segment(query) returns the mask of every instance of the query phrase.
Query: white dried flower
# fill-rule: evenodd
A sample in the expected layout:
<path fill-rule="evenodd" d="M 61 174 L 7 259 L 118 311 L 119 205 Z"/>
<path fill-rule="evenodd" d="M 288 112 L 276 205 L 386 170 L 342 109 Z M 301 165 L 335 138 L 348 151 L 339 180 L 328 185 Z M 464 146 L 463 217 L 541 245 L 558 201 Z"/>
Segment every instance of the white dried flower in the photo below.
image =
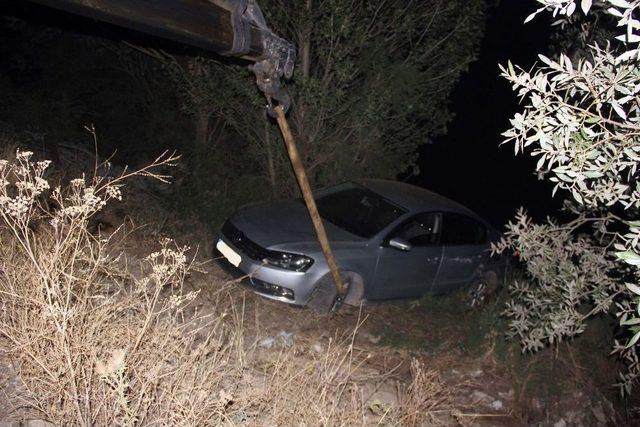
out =
<path fill-rule="evenodd" d="M 29 210 L 32 205 L 32 200 L 22 196 L 18 196 L 18 197 L 11 199 L 5 201 L 2 206 L 7 214 L 11 217 L 18 219 L 22 218 Z"/>
<path fill-rule="evenodd" d="M 106 189 L 106 193 L 109 198 L 113 198 L 120 201 L 122 200 L 122 193 L 120 189 L 120 186 L 113 185 L 109 185 Z"/>
<path fill-rule="evenodd" d="M 19 160 L 27 161 L 33 156 L 33 152 L 29 151 L 21 151 L 19 148 L 16 152 L 16 158 Z"/>
<path fill-rule="evenodd" d="M 23 166 L 18 166 L 14 167 L 13 171 L 16 175 L 22 179 L 25 179 L 29 174 L 29 170 L 27 167 Z"/>
<path fill-rule="evenodd" d="M 77 178 L 70 181 L 70 185 L 73 187 L 77 187 L 79 188 L 84 187 L 85 183 L 85 180 L 81 178 Z"/>
<path fill-rule="evenodd" d="M 42 178 L 36 176 L 35 181 L 35 188 L 36 190 L 39 194 L 45 190 L 49 189 L 50 187 L 48 181 Z"/>
<path fill-rule="evenodd" d="M 42 161 L 38 161 L 36 164 L 36 170 L 40 172 L 41 173 L 45 171 L 50 165 L 52 162 L 49 160 L 46 160 Z"/>

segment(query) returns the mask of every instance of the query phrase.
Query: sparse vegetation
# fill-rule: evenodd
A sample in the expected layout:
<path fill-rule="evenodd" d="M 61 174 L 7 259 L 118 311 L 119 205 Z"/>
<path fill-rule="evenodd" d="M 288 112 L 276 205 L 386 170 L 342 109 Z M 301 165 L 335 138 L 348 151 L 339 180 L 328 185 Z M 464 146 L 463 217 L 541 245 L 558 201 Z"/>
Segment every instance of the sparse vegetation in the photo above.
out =
<path fill-rule="evenodd" d="M 205 311 L 198 308 L 199 291 L 189 286 L 194 263 L 188 249 L 164 239 L 153 253 L 137 259 L 123 249 L 122 228 L 108 234 L 89 232 L 91 219 L 110 202 L 120 199 L 126 179 L 138 176 L 166 179 L 157 170 L 176 161 L 175 156 L 163 155 L 146 168 L 113 177 L 106 175 L 72 179 L 68 184 L 50 188 L 50 161 L 35 161 L 31 152 L 17 150 L 14 161 L 0 160 L 0 293 L 2 304 L 0 319 L 0 348 L 11 359 L 22 390 L 10 396 L 18 418 L 38 418 L 60 425 L 234 425 L 289 425 L 302 420 L 323 425 L 353 425 L 381 421 L 392 424 L 414 425 L 441 422 L 452 414 L 450 392 L 435 372 L 413 362 L 412 379 L 395 404 L 379 412 L 371 411 L 358 372 L 369 355 L 354 348 L 355 331 L 329 341 L 325 350 L 301 358 L 294 347 L 264 355 L 246 334 L 242 309 L 222 288 L 208 303 Z M 95 166 L 96 172 L 107 172 L 104 164 Z"/>

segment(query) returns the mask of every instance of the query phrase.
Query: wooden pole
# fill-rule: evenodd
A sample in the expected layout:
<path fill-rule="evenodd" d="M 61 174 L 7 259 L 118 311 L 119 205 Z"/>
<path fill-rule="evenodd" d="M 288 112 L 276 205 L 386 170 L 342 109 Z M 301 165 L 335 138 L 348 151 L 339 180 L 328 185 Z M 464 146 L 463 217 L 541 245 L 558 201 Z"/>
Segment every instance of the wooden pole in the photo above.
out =
<path fill-rule="evenodd" d="M 333 278 L 337 291 L 339 297 L 344 298 L 346 291 L 344 284 L 340 276 L 338 268 L 321 218 L 318 211 L 309 183 L 304 167 L 301 160 L 284 112 L 281 106 L 275 106 L 275 110 L 277 121 L 281 131 L 295 175 L 311 218 L 320 244 Z"/>

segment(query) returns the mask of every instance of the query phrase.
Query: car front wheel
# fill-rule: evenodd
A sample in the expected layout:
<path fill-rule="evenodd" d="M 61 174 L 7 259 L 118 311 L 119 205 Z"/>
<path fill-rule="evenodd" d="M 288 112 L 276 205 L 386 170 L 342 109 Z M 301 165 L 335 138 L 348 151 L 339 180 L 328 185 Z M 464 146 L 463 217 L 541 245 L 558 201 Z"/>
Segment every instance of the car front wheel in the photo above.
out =
<path fill-rule="evenodd" d="M 333 280 L 330 274 L 324 277 L 318 284 L 314 290 L 308 304 L 311 309 L 318 313 L 327 313 L 339 309 L 341 303 L 352 305 L 358 305 L 362 301 L 364 292 L 363 283 L 362 279 L 357 273 L 346 271 L 341 271 L 340 274 L 343 282 L 347 289 L 347 294 L 343 302 L 337 300 L 337 290 Z"/>

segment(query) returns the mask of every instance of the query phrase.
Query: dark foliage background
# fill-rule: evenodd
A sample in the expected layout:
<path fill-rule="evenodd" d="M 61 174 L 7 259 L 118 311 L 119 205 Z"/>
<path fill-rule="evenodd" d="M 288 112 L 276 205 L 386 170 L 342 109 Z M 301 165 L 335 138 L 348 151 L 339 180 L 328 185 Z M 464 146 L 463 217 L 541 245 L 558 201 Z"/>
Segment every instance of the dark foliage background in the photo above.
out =
<path fill-rule="evenodd" d="M 262 99 L 245 64 L 194 51 L 107 25 L 20 1 L 8 1 L 1 6 L 0 35 L 0 91 L 6 101 L 0 104 L 1 125 L 27 134 L 55 160 L 62 145 L 72 142 L 93 151 L 93 141 L 83 126 L 94 124 L 99 138 L 98 152 L 103 156 L 113 155 L 114 162 L 137 166 L 168 147 L 184 155 L 168 203 L 187 214 L 197 214 L 213 227 L 236 206 L 251 200 L 293 195 L 297 192 L 275 123 L 265 115 Z M 401 0 L 378 2 L 331 0 L 320 2 L 270 0 L 261 2 L 271 26 L 301 47 L 296 72 L 288 87 L 294 102 L 289 116 L 315 187 L 359 177 L 391 178 L 416 171 L 418 148 L 436 135 L 444 134 L 451 119 L 449 94 L 476 54 L 484 29 L 485 3 L 481 0 L 408 2 Z"/>

